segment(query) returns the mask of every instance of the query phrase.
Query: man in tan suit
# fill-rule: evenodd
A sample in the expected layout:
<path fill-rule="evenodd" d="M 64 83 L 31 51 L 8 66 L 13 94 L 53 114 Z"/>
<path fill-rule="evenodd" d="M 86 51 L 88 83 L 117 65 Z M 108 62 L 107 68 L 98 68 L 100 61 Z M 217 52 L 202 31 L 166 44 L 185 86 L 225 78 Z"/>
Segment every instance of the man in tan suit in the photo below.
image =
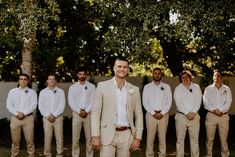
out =
<path fill-rule="evenodd" d="M 140 93 L 138 87 L 135 86 L 126 81 L 126 78 L 128 74 L 128 61 L 124 58 L 119 58 L 115 61 L 114 70 L 115 76 L 110 80 L 99 83 L 96 90 L 95 97 L 91 114 L 91 127 L 92 141 L 93 149 L 100 150 L 100 157 L 115 157 L 115 155 L 118 157 L 130 157 L 130 151 L 134 151 L 139 149 L 140 143 L 142 137 L 143 127 L 143 115 L 142 111 Z"/>

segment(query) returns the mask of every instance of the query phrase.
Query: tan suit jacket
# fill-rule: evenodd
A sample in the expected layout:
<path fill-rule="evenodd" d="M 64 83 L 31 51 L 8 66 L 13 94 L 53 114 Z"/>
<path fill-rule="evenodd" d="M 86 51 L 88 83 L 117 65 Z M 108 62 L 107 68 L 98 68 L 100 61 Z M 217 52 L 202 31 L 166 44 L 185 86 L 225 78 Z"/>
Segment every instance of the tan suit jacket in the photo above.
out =
<path fill-rule="evenodd" d="M 112 78 L 111 80 L 105 81 L 98 83 L 98 85 L 95 93 L 95 97 L 93 103 L 93 107 L 91 113 L 91 131 L 92 137 L 100 137 L 101 143 L 103 145 L 109 145 L 112 140 L 114 136 L 116 127 L 115 124 L 117 117 L 116 105 L 117 103 L 116 99 L 115 94 L 114 80 Z M 127 108 L 128 112 L 127 112 L 133 138 L 137 138 L 140 139 L 142 138 L 143 126 L 143 116 L 139 88 L 127 82 L 126 81 L 127 95 Z"/>

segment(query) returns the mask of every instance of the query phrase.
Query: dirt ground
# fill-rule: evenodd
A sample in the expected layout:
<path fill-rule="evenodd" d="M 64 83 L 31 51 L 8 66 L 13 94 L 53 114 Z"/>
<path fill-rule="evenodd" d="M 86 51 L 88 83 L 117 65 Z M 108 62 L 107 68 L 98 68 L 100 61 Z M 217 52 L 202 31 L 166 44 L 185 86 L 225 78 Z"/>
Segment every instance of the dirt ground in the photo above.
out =
<path fill-rule="evenodd" d="M 9 123 L 10 122 L 2 120 L 0 123 L 0 157 L 10 157 L 10 153 L 11 141 Z M 168 126 L 167 139 L 167 157 L 176 157 L 176 150 L 175 146 L 176 138 L 175 132 L 174 117 L 170 117 Z M 65 118 L 64 125 L 64 157 L 71 157 L 71 147 L 72 139 L 71 135 L 72 125 L 71 120 Z M 43 128 L 41 124 L 36 124 L 35 127 L 35 135 L 34 133 L 36 152 L 36 157 L 43 157 Z M 231 153 L 230 157 L 235 157 L 235 135 L 234 137 L 235 127 L 234 123 L 235 121 L 235 116 L 230 116 L 230 127 L 228 139 L 229 148 Z M 206 139 L 204 122 L 204 118 L 202 115 L 201 120 L 201 124 L 199 140 L 200 152 L 200 157 L 205 157 L 205 149 Z M 146 129 L 143 132 L 143 140 L 141 146 L 141 150 L 136 152 L 131 152 L 131 157 L 145 157 L 146 141 Z M 221 157 L 220 152 L 220 145 L 218 133 L 217 133 L 215 137 L 213 153 L 214 152 L 213 157 Z M 81 149 L 81 153 L 80 157 L 85 157 L 85 145 L 84 132 L 82 131 L 80 145 Z M 25 144 L 24 139 L 22 136 L 21 144 L 21 148 L 20 157 L 27 157 L 26 147 Z M 187 134 L 185 141 L 185 157 L 190 157 L 189 139 Z M 55 157 L 55 142 L 53 138 L 52 153 L 54 154 L 51 156 Z M 155 149 L 156 153 L 158 149 L 158 141 L 156 140 Z M 99 153 L 96 151 L 94 157 L 99 157 Z M 155 156 L 157 157 L 157 152 Z"/>
<path fill-rule="evenodd" d="M 169 144 L 167 146 L 167 157 L 175 157 L 176 155 L 175 149 L 175 145 Z M 140 151 L 132 152 L 131 157 L 145 157 L 145 144 L 142 144 L 141 148 L 143 148 Z M 0 147 L 0 157 L 10 157 L 10 148 L 4 147 Z M 66 144 L 64 148 L 64 157 L 71 157 L 71 145 L 69 144 L 70 145 Z M 40 147 L 36 149 L 36 156 L 34 157 L 43 157 L 43 147 Z M 220 157 L 220 148 L 217 146 L 215 146 L 214 149 L 214 157 Z M 85 157 L 85 143 L 81 143 L 81 152 L 80 157 Z M 25 148 L 21 148 L 20 157 L 27 157 L 27 153 Z M 204 156 L 205 148 L 204 150 L 205 145 L 200 145 L 200 151 L 201 155 L 199 156 L 203 157 Z M 185 157 L 190 157 L 190 152 L 188 146 L 189 145 L 186 145 L 185 152 Z M 234 148 L 230 148 L 231 156 L 231 157 L 235 157 L 235 146 L 232 147 Z M 53 147 L 52 154 L 53 152 L 53 157 L 55 157 L 55 146 L 53 143 Z M 94 157 L 99 157 L 99 153 L 97 152 L 95 152 Z M 157 143 L 156 146 L 155 150 L 157 150 Z M 157 157 L 157 153 L 156 156 Z"/>

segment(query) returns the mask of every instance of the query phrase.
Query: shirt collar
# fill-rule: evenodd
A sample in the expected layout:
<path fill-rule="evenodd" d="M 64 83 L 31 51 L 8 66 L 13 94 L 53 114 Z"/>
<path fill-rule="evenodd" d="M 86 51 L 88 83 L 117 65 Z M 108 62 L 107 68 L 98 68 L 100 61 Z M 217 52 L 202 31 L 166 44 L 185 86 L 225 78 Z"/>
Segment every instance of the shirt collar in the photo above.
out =
<path fill-rule="evenodd" d="M 152 81 L 152 84 L 158 87 L 162 85 L 162 81 L 160 81 L 159 85 L 157 85 L 153 82 L 155 81 Z"/>
<path fill-rule="evenodd" d="M 24 88 L 22 88 L 19 86 L 18 88 L 23 91 L 26 92 L 28 92 L 29 87 L 28 89 L 28 87 Z"/>
<path fill-rule="evenodd" d="M 118 87 L 117 81 L 116 80 L 114 76 L 113 80 L 115 88 L 116 87 Z M 124 86 L 122 87 L 126 87 L 127 84 L 125 79 Z"/>
<path fill-rule="evenodd" d="M 56 85 L 54 89 L 51 89 L 48 87 L 46 88 L 51 91 L 56 91 L 58 87 Z"/>
<path fill-rule="evenodd" d="M 87 84 L 87 80 L 86 79 L 84 84 L 81 84 L 78 80 L 77 83 L 82 86 L 86 84 Z"/>

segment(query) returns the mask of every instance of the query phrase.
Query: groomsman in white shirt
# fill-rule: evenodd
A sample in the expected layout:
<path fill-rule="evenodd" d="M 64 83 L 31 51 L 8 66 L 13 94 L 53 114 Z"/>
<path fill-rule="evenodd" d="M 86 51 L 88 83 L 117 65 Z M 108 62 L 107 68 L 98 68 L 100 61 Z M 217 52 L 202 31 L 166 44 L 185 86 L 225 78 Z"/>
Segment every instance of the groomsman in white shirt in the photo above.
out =
<path fill-rule="evenodd" d="M 190 72 L 188 71 L 184 71 L 179 75 L 179 79 L 181 83 L 175 88 L 174 95 L 175 102 L 176 104 L 177 112 L 175 116 L 176 134 L 177 138 L 176 147 L 176 157 L 184 157 L 184 143 L 187 130 L 188 130 L 190 141 L 190 147 L 191 157 L 199 157 L 200 153 L 199 152 L 199 145 L 198 138 L 199 140 L 200 121 L 200 117 L 198 113 L 199 108 L 200 110 L 202 95 L 200 87 L 200 86 L 192 82 L 192 76 Z"/>
<path fill-rule="evenodd" d="M 79 157 L 80 152 L 80 148 L 79 143 L 82 125 L 84 128 L 85 135 L 86 141 L 86 157 L 93 157 L 93 151 L 91 143 L 91 129 L 90 114 L 92 107 L 92 101 L 94 97 L 95 89 L 95 85 L 91 83 L 86 80 L 87 74 L 87 70 L 83 67 L 82 67 L 78 69 L 77 78 L 78 78 L 78 82 L 70 86 L 68 94 L 68 101 L 73 113 L 72 112 L 73 117 L 72 124 L 72 156 L 75 157 Z"/>
<path fill-rule="evenodd" d="M 165 157 L 166 155 L 166 134 L 168 125 L 168 121 L 169 117 L 168 113 L 170 109 L 172 102 L 172 94 L 171 89 L 169 85 L 161 81 L 162 79 L 162 72 L 160 68 L 155 68 L 152 74 L 153 78 L 152 82 L 144 86 L 142 100 L 143 98 L 143 105 L 146 111 L 147 111 L 146 116 L 147 138 L 146 153 L 146 157 L 154 157 L 154 149 L 153 151 L 156 132 L 158 133 L 159 145 L 159 157 Z"/>
<path fill-rule="evenodd" d="M 212 157 L 213 155 L 212 151 L 213 147 L 213 143 L 217 126 L 218 128 L 221 146 L 221 156 L 223 157 L 227 157 L 230 155 L 228 147 L 227 139 L 229 130 L 229 117 L 228 112 L 230 108 L 232 100 L 232 97 L 230 88 L 222 83 L 223 79 L 222 73 L 218 70 L 214 70 L 213 77 L 213 79 L 214 83 L 210 85 L 205 89 L 203 97 L 204 106 L 207 111 L 208 109 L 208 112 L 206 116 L 206 120 L 205 122 L 207 135 L 206 146 L 206 157 Z"/>
<path fill-rule="evenodd" d="M 29 83 L 29 76 L 26 74 L 20 74 L 19 77 L 18 84 L 19 82 L 19 87 L 10 90 L 7 97 L 6 106 L 9 112 L 12 114 L 11 121 L 10 125 L 12 142 L 11 153 L 11 157 L 16 157 L 19 155 L 20 147 L 21 131 L 23 130 L 24 135 L 27 146 L 27 149 L 28 157 L 34 157 L 35 155 L 34 134 L 34 120 L 33 113 L 37 106 L 37 95 L 35 91 L 34 90 L 27 87 Z"/>
<path fill-rule="evenodd" d="M 56 157 L 62 157 L 63 155 L 63 114 L 65 107 L 65 96 L 64 91 L 60 88 L 57 87 L 57 83 L 56 76 L 55 74 L 51 74 L 48 76 L 47 83 L 47 87 L 40 92 L 39 97 L 39 109 L 43 117 L 44 138 L 44 154 L 46 157 L 50 157 L 52 156 L 51 151 L 51 146 L 53 134 L 53 130 L 54 130 L 56 142 L 56 148 L 57 152 Z"/>

